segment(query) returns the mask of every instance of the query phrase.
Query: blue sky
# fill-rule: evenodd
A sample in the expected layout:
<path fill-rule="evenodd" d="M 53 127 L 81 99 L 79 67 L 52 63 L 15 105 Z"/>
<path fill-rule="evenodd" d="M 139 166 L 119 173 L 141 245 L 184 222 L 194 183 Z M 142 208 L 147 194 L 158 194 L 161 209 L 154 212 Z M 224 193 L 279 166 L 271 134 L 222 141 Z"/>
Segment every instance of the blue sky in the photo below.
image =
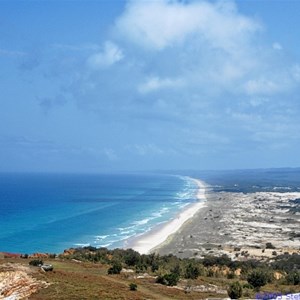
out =
<path fill-rule="evenodd" d="M 164 169 L 231 169 L 281 167 L 300 167 L 300 128 L 300 46 L 299 42 L 300 24 L 300 1 L 261 0 L 225 1 L 36 1 L 2 1 L 0 8 L 0 171 L 107 172 Z"/>

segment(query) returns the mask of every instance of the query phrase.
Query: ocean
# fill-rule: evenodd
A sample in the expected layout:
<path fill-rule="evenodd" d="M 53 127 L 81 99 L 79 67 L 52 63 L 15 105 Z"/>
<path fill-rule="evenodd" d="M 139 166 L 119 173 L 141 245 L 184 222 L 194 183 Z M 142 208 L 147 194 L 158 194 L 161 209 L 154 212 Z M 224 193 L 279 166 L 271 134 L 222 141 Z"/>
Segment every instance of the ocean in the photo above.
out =
<path fill-rule="evenodd" d="M 232 171 L 181 171 L 176 173 L 182 175 L 148 174 L 81 175 L 77 174 L 10 174 L 0 173 L 0 252 L 29 253 L 39 252 L 60 253 L 65 249 L 90 245 L 96 247 L 105 247 L 110 248 L 125 247 L 131 239 L 149 231 L 156 226 L 172 219 L 188 204 L 195 202 L 198 188 L 193 178 L 198 178 L 210 185 L 212 191 L 239 192 L 247 193 L 258 192 L 300 192 L 300 168 L 289 169 L 242 170 Z M 300 201 L 296 199 L 297 206 L 295 211 L 300 212 Z"/>
<path fill-rule="evenodd" d="M 37 252 L 60 253 L 69 248 L 90 245 L 96 247 L 105 247 L 110 248 L 125 247 L 128 239 L 142 234 L 150 230 L 159 224 L 174 218 L 178 212 L 190 203 L 196 201 L 197 187 L 194 181 L 187 176 L 130 174 L 110 175 L 46 174 L 15 174 L 1 173 L 0 178 L 0 251 L 18 253 L 33 253 Z"/>

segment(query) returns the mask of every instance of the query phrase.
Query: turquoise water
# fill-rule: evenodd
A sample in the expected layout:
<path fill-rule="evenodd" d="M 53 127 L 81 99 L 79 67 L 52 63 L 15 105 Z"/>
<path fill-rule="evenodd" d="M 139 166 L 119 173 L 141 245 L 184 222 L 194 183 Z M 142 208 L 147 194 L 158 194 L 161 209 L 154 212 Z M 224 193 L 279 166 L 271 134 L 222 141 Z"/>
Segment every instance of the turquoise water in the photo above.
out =
<path fill-rule="evenodd" d="M 129 238 L 144 233 L 156 225 L 172 218 L 186 205 L 196 200 L 197 187 L 193 180 L 187 177 L 163 175 L 80 175 L 34 174 L 0 174 L 0 251 L 24 253 L 42 252 L 59 253 L 67 248 L 87 245 L 112 248 L 124 246 Z"/>

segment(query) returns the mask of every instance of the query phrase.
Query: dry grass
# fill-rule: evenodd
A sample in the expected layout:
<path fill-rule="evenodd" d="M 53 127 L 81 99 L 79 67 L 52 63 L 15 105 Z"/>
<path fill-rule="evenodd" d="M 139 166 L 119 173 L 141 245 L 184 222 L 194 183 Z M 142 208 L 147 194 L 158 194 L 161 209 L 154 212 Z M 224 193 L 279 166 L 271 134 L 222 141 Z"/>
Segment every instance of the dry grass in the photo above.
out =
<path fill-rule="evenodd" d="M 32 295 L 29 299 L 36 300 L 40 299 L 43 300 L 51 299 L 60 300 L 70 299 L 74 300 L 78 299 L 89 299 L 87 300 L 98 299 L 109 300 L 113 299 L 120 300 L 124 299 L 133 300 L 145 299 L 162 300 L 178 299 L 183 300 L 187 300 L 211 298 L 226 298 L 226 295 L 213 292 L 200 292 L 192 291 L 187 293 L 182 289 L 164 286 L 156 283 L 154 278 L 134 278 L 135 274 L 107 275 L 108 265 L 97 264 L 88 262 L 84 262 L 80 263 L 67 260 L 48 260 L 44 263 L 51 263 L 54 267 L 54 271 L 45 273 L 38 268 L 31 267 L 33 273 L 31 275 L 50 284 L 48 288 L 41 289 L 36 293 Z M 229 280 L 225 278 L 205 277 L 200 276 L 197 280 L 193 281 L 193 285 L 214 285 L 224 290 L 229 283 L 236 280 Z M 300 292 L 300 286 L 294 286 L 274 285 L 266 285 L 262 290 L 266 292 L 270 292 L 279 291 L 283 293 L 294 292 Z M 11 262 L 20 263 L 28 266 L 29 260 L 23 259 L 0 259 L 0 264 L 10 261 Z M 137 284 L 139 290 L 135 291 L 130 291 L 129 286 L 132 282 Z M 186 283 L 183 280 L 180 285 L 184 287 Z M 251 291 L 251 297 L 255 296 L 254 291 Z"/>

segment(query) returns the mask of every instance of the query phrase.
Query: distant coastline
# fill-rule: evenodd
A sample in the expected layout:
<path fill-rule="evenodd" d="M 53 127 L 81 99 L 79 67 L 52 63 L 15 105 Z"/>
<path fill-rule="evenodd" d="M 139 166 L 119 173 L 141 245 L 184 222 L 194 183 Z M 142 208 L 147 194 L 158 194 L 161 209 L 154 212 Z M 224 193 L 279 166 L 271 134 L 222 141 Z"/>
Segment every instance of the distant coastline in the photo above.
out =
<path fill-rule="evenodd" d="M 197 197 L 198 201 L 189 205 L 182 210 L 176 217 L 169 221 L 161 225 L 157 226 L 150 231 L 140 236 L 127 244 L 125 248 L 132 248 L 141 254 L 148 254 L 154 251 L 158 247 L 163 244 L 174 234 L 188 221 L 195 216 L 196 213 L 206 205 L 206 194 L 205 196 L 207 184 L 199 179 L 191 178 L 198 186 Z"/>
<path fill-rule="evenodd" d="M 227 255 L 233 260 L 254 259 L 265 260 L 286 253 L 292 254 L 295 253 L 300 254 L 299 207 L 300 192 L 291 187 L 282 185 L 281 187 L 277 186 L 270 187 L 270 191 L 257 191 L 255 186 L 254 191 L 244 192 L 239 192 L 215 191 L 216 186 L 212 186 L 212 191 L 206 193 L 207 202 L 204 208 L 200 210 L 197 214 L 178 231 L 176 232 L 168 242 L 161 245 L 156 251 L 159 255 L 167 255 L 172 254 L 182 258 L 201 258 L 207 254 L 216 256 Z M 276 189 L 281 188 L 280 193 Z M 288 188 L 288 191 L 281 191 Z M 264 186 L 260 189 L 264 190 Z"/>

